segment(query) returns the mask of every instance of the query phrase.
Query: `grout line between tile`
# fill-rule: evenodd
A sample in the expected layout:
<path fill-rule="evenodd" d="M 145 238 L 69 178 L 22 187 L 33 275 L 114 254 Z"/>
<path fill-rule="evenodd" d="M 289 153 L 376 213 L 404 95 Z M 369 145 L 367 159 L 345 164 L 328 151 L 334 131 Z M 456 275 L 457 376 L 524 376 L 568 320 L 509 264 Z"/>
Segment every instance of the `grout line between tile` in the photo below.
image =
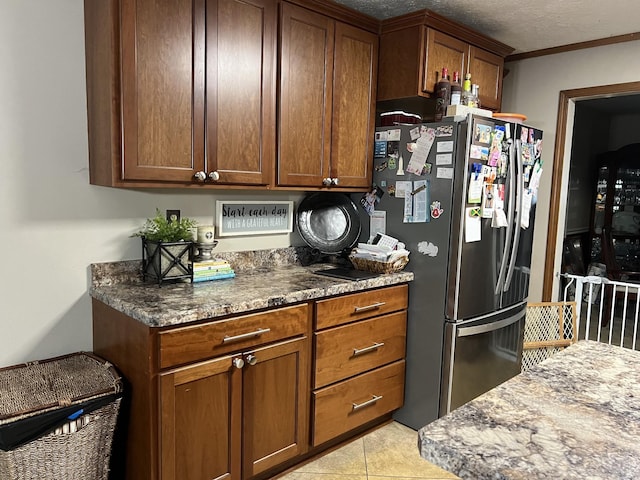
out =
<path fill-rule="evenodd" d="M 369 476 L 368 469 L 367 455 L 366 450 L 366 446 L 365 437 L 363 437 L 362 440 L 362 446 L 364 459 L 365 465 L 365 475 L 367 480 L 368 480 Z"/>

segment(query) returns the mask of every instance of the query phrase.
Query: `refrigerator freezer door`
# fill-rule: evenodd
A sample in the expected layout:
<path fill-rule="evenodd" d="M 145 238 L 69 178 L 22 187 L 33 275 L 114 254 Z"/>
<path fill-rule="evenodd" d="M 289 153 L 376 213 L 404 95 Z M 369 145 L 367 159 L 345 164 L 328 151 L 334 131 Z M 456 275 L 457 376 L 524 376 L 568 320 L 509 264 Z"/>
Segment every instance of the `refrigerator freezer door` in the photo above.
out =
<path fill-rule="evenodd" d="M 521 368 L 522 352 L 526 306 L 522 305 L 499 316 L 490 317 L 482 320 L 457 323 L 447 323 L 445 327 L 445 339 L 443 373 L 441 391 L 440 416 L 444 415 L 518 374 Z"/>

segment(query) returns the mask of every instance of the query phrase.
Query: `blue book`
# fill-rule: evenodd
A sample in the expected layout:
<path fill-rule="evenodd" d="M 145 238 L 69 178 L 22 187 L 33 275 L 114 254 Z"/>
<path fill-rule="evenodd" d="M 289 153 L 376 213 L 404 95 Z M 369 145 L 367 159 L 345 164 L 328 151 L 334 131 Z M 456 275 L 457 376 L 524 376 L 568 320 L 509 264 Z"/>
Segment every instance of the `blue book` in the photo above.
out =
<path fill-rule="evenodd" d="M 206 276 L 221 275 L 230 273 L 234 273 L 234 270 L 230 268 L 227 268 L 223 269 L 201 270 L 197 270 L 193 271 L 193 275 L 196 276 Z"/>
<path fill-rule="evenodd" d="M 230 273 L 221 275 L 201 276 L 197 276 L 192 279 L 192 282 L 200 282 L 218 280 L 235 277 L 235 273 Z"/>

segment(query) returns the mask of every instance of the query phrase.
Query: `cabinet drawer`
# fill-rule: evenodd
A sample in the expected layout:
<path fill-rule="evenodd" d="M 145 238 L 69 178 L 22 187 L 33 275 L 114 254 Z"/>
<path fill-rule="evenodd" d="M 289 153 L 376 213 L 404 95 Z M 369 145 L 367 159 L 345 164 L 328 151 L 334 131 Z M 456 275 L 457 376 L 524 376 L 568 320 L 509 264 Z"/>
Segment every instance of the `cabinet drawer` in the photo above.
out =
<path fill-rule="evenodd" d="M 325 330 L 315 334 L 315 347 L 316 355 L 314 388 L 318 388 L 349 377 L 404 358 L 405 354 L 406 332 L 406 310 L 395 313 Z"/>
<path fill-rule="evenodd" d="M 316 302 L 316 326 L 318 330 L 396 311 L 406 309 L 408 302 L 408 285 L 399 285 L 390 287 L 332 298 Z"/>
<path fill-rule="evenodd" d="M 207 323 L 163 331 L 159 335 L 159 343 L 160 353 L 159 357 L 160 369 L 189 362 L 197 361 L 233 351 L 249 348 L 290 337 L 307 333 L 309 317 L 309 304 L 304 304 Z"/>
<path fill-rule="evenodd" d="M 404 378 L 405 362 L 402 360 L 317 391 L 313 395 L 314 410 L 313 427 L 313 446 L 319 445 L 344 433 L 394 410 L 402 406 L 404 395 Z"/>

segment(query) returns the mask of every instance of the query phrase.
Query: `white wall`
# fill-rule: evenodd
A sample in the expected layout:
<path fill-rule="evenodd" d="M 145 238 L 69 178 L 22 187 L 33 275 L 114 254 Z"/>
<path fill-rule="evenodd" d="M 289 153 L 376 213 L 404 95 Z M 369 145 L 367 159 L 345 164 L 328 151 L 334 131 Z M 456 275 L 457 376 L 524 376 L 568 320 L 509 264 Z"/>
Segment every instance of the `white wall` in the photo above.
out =
<path fill-rule="evenodd" d="M 176 191 L 133 191 L 92 186 L 88 180 L 87 136 L 85 87 L 83 0 L 1 0 L 0 11 L 0 253 L 0 366 L 82 350 L 91 350 L 91 311 L 88 293 L 88 267 L 90 263 L 141 258 L 140 238 L 129 238 L 156 209 L 180 209 L 183 215 L 193 217 L 201 223 L 212 223 L 216 199 L 227 198 L 285 200 L 298 200 L 300 195 L 236 192 L 224 194 Z M 219 242 L 218 251 L 261 249 L 301 244 L 299 237 L 294 234 L 226 239 Z"/>
<path fill-rule="evenodd" d="M 551 177 L 554 149 L 559 96 L 559 91 L 596 86 L 640 81 L 640 62 L 635 61 L 640 54 L 640 41 L 630 42 L 522 60 L 508 63 L 505 67 L 510 72 L 504 80 L 503 93 L 503 111 L 524 113 L 528 118 L 527 123 L 544 131 L 544 148 L 543 152 L 544 170 L 539 194 L 535 227 L 532 266 L 532 283 L 530 289 L 529 301 L 540 301 L 542 297 L 544 266 L 551 187 Z M 564 192 L 559 214 L 559 228 L 564 228 L 566 203 L 566 192 Z M 556 254 L 555 272 L 560 272 L 560 244 Z"/>

